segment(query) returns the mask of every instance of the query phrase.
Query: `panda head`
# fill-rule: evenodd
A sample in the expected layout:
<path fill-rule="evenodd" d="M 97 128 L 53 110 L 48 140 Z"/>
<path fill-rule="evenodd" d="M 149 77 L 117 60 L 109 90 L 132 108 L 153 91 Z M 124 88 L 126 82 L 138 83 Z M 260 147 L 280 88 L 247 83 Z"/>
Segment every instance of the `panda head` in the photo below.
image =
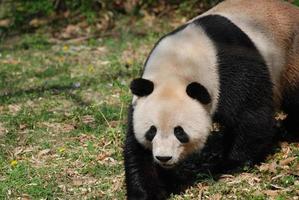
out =
<path fill-rule="evenodd" d="M 177 164 L 189 155 L 196 151 L 200 151 L 203 147 L 209 134 L 211 125 L 211 118 L 209 110 L 211 98 L 206 88 L 199 83 L 195 82 L 188 82 L 181 80 L 171 80 L 161 83 L 157 80 L 152 80 L 141 78 L 132 81 L 130 89 L 134 95 L 133 102 L 133 125 L 135 136 L 138 142 L 146 148 L 152 151 L 154 161 L 165 168 L 171 168 Z"/>

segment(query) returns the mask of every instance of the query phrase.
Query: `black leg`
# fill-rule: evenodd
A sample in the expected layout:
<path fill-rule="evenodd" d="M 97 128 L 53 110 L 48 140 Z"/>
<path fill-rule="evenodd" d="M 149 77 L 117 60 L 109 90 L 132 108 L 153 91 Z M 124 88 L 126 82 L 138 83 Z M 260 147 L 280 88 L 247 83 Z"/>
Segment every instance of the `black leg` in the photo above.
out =
<path fill-rule="evenodd" d="M 126 181 L 127 195 L 127 200 L 159 200 L 166 199 L 167 194 L 162 181 L 158 172 L 157 167 L 153 162 L 152 155 L 150 151 L 144 149 L 137 141 L 134 135 L 131 120 L 131 116 L 129 116 L 129 121 L 130 123 L 128 129 L 124 150 L 125 170 Z"/>
<path fill-rule="evenodd" d="M 289 89 L 286 91 L 285 92 L 283 98 L 282 108 L 287 115 L 287 117 L 283 123 L 285 129 L 286 127 L 287 132 L 295 136 L 296 134 L 299 139 L 299 85 L 298 87 Z"/>
<path fill-rule="evenodd" d="M 261 161 L 271 152 L 275 143 L 274 141 L 275 135 L 273 113 L 273 109 L 269 106 L 265 106 L 253 111 L 245 111 L 239 115 L 239 119 L 238 119 L 233 127 L 229 132 L 227 130 L 226 134 L 229 134 L 229 139 L 231 143 L 230 149 L 226 151 L 226 155 L 227 161 L 226 165 L 231 165 L 225 167 L 233 167 L 244 164 L 248 164 L 251 165 Z"/>
<path fill-rule="evenodd" d="M 128 200 L 135 199 L 145 200 L 164 199 L 166 193 L 162 191 L 163 186 L 159 178 L 158 174 L 157 169 L 154 164 L 151 157 L 150 152 L 146 152 L 135 140 L 129 137 L 126 142 L 125 149 L 125 164 L 126 180 L 127 194 Z"/>

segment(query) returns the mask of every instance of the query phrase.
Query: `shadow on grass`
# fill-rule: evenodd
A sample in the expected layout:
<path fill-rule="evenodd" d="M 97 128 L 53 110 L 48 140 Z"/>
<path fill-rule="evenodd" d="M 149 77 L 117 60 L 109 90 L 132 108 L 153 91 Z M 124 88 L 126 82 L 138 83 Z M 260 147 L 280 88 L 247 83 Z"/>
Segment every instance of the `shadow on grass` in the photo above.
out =
<path fill-rule="evenodd" d="M 165 177 L 165 179 L 172 177 L 173 173 L 175 174 L 174 178 L 170 178 L 166 183 L 166 189 L 169 194 L 179 194 L 185 192 L 186 189 L 199 183 L 205 183 L 214 182 L 219 180 L 223 174 L 232 174 L 236 175 L 254 168 L 245 164 L 233 167 L 229 169 L 221 169 L 222 163 L 224 161 L 221 157 L 223 150 L 223 138 L 224 136 L 222 132 L 211 134 L 205 148 L 203 149 L 201 154 L 195 154 L 183 163 L 179 167 L 169 174 L 169 177 Z M 294 132 L 287 131 L 284 127 L 276 127 L 276 138 L 274 139 L 272 148 L 269 151 L 267 155 L 272 155 L 281 149 L 278 143 L 282 142 L 295 143 L 299 142 L 299 129 Z M 257 165 L 260 163 L 256 163 Z"/>
<path fill-rule="evenodd" d="M 15 91 L 13 92 L 9 92 L 5 94 L 0 95 L 0 103 L 3 104 L 7 103 L 10 99 L 18 97 L 25 96 L 36 95 L 36 98 L 41 97 L 45 95 L 45 93 L 49 92 L 53 94 L 54 95 L 63 93 L 67 95 L 69 97 L 77 104 L 81 106 L 88 106 L 91 104 L 90 103 L 83 100 L 80 96 L 73 93 L 73 91 L 79 89 L 79 87 L 74 84 L 69 84 L 71 85 L 58 85 L 44 86 L 22 90 Z"/>

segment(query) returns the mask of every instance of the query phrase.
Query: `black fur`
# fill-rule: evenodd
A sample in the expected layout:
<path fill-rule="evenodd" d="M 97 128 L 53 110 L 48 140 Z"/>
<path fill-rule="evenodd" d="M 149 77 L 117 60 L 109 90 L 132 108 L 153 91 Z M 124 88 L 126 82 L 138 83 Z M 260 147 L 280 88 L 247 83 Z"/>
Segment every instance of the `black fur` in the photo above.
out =
<path fill-rule="evenodd" d="M 156 134 L 157 130 L 158 129 L 154 126 L 151 126 L 149 130 L 146 132 L 145 137 L 148 141 L 152 141 L 154 138 Z"/>
<path fill-rule="evenodd" d="M 189 141 L 189 137 L 181 126 L 178 126 L 174 128 L 174 134 L 178 140 L 182 143 L 188 143 Z"/>
<path fill-rule="evenodd" d="M 128 120 L 128 128 L 126 137 L 124 150 L 125 170 L 125 177 L 127 192 L 127 199 L 132 200 L 160 200 L 165 199 L 170 193 L 168 188 L 175 189 L 174 180 L 171 184 L 171 181 L 173 178 L 171 171 L 166 171 L 158 166 L 153 162 L 152 153 L 140 145 L 137 141 L 134 134 L 133 127 L 133 123 L 132 119 L 133 109 L 131 105 L 129 109 Z"/>
<path fill-rule="evenodd" d="M 218 15 L 210 15 L 197 20 L 194 23 L 202 27 L 214 43 L 218 51 L 218 57 L 220 81 L 220 96 L 218 108 L 214 116 L 215 120 L 220 122 L 225 128 L 225 154 L 227 166 L 223 167 L 230 167 L 235 164 L 254 163 L 263 160 L 271 148 L 275 134 L 273 117 L 274 111 L 272 85 L 269 72 L 264 60 L 249 37 L 239 28 L 226 18 Z"/>
<path fill-rule="evenodd" d="M 263 159 L 273 144 L 274 132 L 273 114 L 272 85 L 267 67 L 265 62 L 253 43 L 244 32 L 227 19 L 218 15 L 211 15 L 196 20 L 193 23 L 203 28 L 214 43 L 219 54 L 217 54 L 220 80 L 220 95 L 219 104 L 213 118 L 225 127 L 224 131 L 223 158 L 224 160 L 218 163 L 225 164 L 220 168 L 229 168 L 234 165 L 243 164 L 247 162 L 253 164 Z M 143 199 L 150 200 L 167 198 L 170 192 L 175 191 L 176 187 L 179 183 L 174 171 L 169 171 L 161 169 L 154 164 L 151 152 L 144 149 L 137 141 L 134 135 L 132 116 L 132 108 L 129 115 L 129 126 L 124 149 L 126 177 L 127 195 L 128 199 Z M 196 163 L 191 160 L 193 165 L 197 168 Z M 191 179 L 195 177 L 191 176 L 186 179 Z M 209 158 L 212 156 L 205 156 Z"/>
<path fill-rule="evenodd" d="M 289 137 L 288 139 L 294 140 L 292 139 L 298 140 L 299 126 L 299 119 L 298 115 L 299 111 L 299 83 L 297 84 L 298 85 L 297 87 L 289 88 L 285 91 L 284 90 L 283 98 L 282 109 L 287 115 L 287 117 L 283 122 L 284 127 L 288 133 L 287 137 Z"/>
<path fill-rule="evenodd" d="M 138 79 L 134 79 L 131 83 L 130 88 L 133 94 L 138 96 L 141 97 L 146 96 L 152 93 L 154 89 L 154 83 L 149 80 L 148 80 L 141 78 L 136 78 Z"/>
<path fill-rule="evenodd" d="M 204 104 L 209 104 L 211 102 L 211 98 L 206 88 L 199 83 L 195 82 L 193 82 L 188 85 L 186 89 L 186 92 L 190 97 L 195 99 Z"/>

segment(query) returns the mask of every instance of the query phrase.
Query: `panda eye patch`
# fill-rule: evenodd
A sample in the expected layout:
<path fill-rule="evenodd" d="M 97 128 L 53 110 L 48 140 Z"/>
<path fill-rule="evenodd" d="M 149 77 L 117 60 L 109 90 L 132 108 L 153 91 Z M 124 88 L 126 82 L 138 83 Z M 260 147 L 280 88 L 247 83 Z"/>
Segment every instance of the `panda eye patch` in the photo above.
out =
<path fill-rule="evenodd" d="M 182 143 L 187 143 L 189 142 L 189 138 L 187 134 L 186 134 L 184 130 L 181 126 L 178 126 L 174 128 L 174 134 L 178 140 Z"/>
<path fill-rule="evenodd" d="M 143 97 L 149 95 L 153 92 L 154 88 L 154 83 L 152 81 L 145 79 L 141 78 L 137 78 L 132 81 L 130 85 L 131 92 L 135 95 L 140 96 L 138 97 Z"/>
<path fill-rule="evenodd" d="M 151 142 L 154 138 L 156 134 L 157 130 L 158 129 L 154 126 L 151 126 L 149 130 L 146 132 L 145 136 L 146 140 L 150 141 Z"/>
<path fill-rule="evenodd" d="M 189 84 L 186 89 L 186 93 L 192 98 L 195 99 L 204 104 L 209 104 L 211 101 L 211 97 L 207 90 L 204 86 L 199 83 L 195 82 L 193 82 Z"/>

